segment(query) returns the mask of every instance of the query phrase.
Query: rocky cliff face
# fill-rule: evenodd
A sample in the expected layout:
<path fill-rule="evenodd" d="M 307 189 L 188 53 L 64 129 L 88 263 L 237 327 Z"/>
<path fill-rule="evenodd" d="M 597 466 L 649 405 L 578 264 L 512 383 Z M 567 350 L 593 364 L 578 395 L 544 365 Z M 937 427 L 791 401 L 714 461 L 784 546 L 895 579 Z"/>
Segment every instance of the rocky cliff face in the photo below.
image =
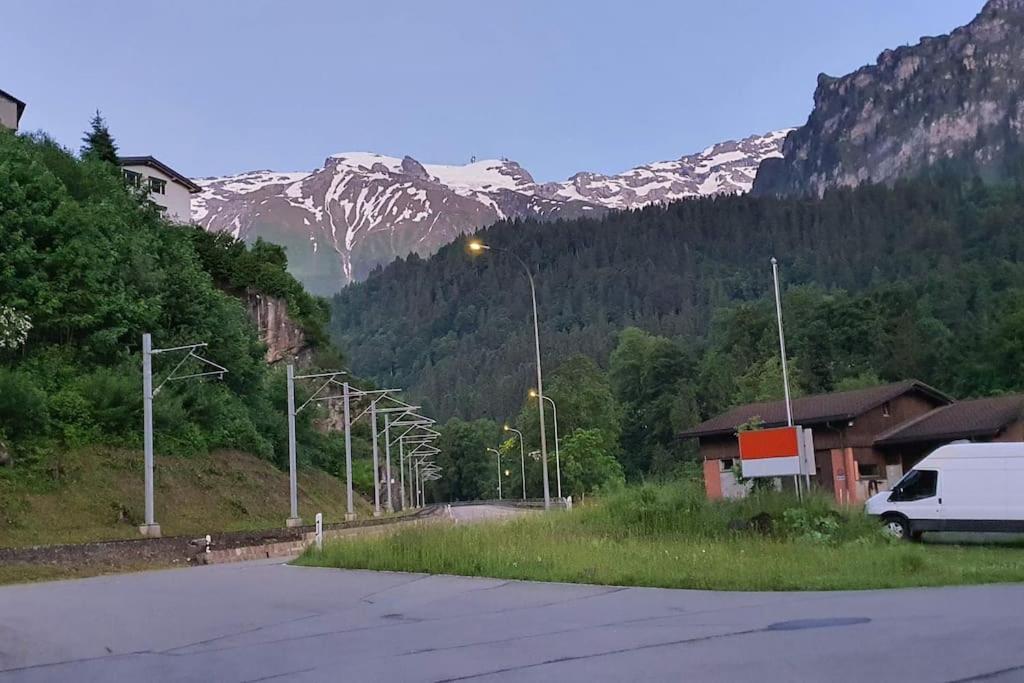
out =
<path fill-rule="evenodd" d="M 538 184 L 523 167 L 511 160 L 479 160 L 463 166 L 422 164 L 411 157 L 398 158 L 369 153 L 343 153 L 328 157 L 322 168 L 306 173 L 250 172 L 231 177 L 199 179 L 204 191 L 193 200 L 193 220 L 210 231 L 226 231 L 248 242 L 260 237 L 288 248 L 289 270 L 313 293 L 330 296 L 352 281 L 364 278 L 374 267 L 412 253 L 427 256 L 460 235 L 506 218 L 567 219 L 600 214 L 610 209 L 627 209 L 689 197 L 749 191 L 759 162 L 778 153 L 786 130 L 718 144 L 675 160 L 641 166 L 615 176 L 580 172 L 565 182 Z"/>
<path fill-rule="evenodd" d="M 779 158 L 764 161 L 754 183 L 754 194 L 821 194 L 829 187 L 853 186 L 865 181 L 886 182 L 913 175 L 945 159 L 988 176 L 998 175 L 1019 152 L 1024 118 L 1024 0 L 989 0 L 974 21 L 943 36 L 922 38 L 918 45 L 883 51 L 876 63 L 839 78 L 820 74 L 814 97 L 814 107 L 806 124 L 788 135 Z"/>
<path fill-rule="evenodd" d="M 255 292 L 248 292 L 246 298 L 246 302 L 249 318 L 256 324 L 260 338 L 268 346 L 265 358 L 267 363 L 273 364 L 283 360 L 295 359 L 299 365 L 306 365 L 310 359 L 311 352 L 303 329 L 288 316 L 286 302 L 282 299 Z"/>

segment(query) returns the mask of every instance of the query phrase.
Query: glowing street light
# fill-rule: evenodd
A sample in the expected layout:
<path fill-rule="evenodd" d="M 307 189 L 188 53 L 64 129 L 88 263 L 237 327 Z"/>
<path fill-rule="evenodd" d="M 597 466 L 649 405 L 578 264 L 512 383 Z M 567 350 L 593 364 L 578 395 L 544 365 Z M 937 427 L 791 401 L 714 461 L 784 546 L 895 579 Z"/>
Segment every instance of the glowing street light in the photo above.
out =
<path fill-rule="evenodd" d="M 560 458 L 558 432 L 557 410 L 555 402 L 548 396 L 539 397 L 538 392 L 534 389 L 530 389 L 529 394 L 530 398 L 541 398 L 546 401 L 551 405 L 553 413 L 554 436 L 555 444 L 556 474 L 556 481 L 557 495 L 560 500 L 562 499 L 562 494 L 560 472 Z"/>
<path fill-rule="evenodd" d="M 519 440 L 521 455 L 522 485 L 522 500 L 526 500 L 525 468 L 525 451 L 523 441 L 523 436 L 522 432 L 513 428 L 506 424 L 503 427 L 504 431 L 514 433 L 519 436 Z"/>
<path fill-rule="evenodd" d="M 543 398 L 542 368 L 539 335 L 539 320 L 537 310 L 536 290 L 533 276 L 527 264 L 514 252 L 490 246 L 476 239 L 468 241 L 468 250 L 473 253 L 481 253 L 485 251 L 505 252 L 514 258 L 522 267 L 527 276 L 530 285 L 534 324 L 537 380 L 537 393 Z M 539 428 L 541 445 L 544 505 L 545 509 L 550 509 L 550 496 L 547 461 L 544 406 L 542 401 L 538 401 Z"/>
<path fill-rule="evenodd" d="M 501 475 L 501 466 L 500 457 L 501 453 L 499 449 L 487 447 L 487 451 L 495 453 L 497 459 L 498 481 L 497 489 L 498 495 L 498 501 L 502 500 Z"/>

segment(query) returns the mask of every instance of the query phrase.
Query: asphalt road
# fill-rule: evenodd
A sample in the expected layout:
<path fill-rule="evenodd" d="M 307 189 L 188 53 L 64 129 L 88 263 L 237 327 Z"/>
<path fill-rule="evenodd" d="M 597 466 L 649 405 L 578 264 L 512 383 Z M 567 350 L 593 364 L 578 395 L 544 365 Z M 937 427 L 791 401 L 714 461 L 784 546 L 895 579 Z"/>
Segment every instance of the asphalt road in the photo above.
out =
<path fill-rule="evenodd" d="M 629 589 L 293 567 L 267 562 L 162 571 L 0 588 L 0 681 L 450 681 L 867 681 L 1024 681 L 1024 585 L 843 593 L 722 593 L 652 589 Z"/>

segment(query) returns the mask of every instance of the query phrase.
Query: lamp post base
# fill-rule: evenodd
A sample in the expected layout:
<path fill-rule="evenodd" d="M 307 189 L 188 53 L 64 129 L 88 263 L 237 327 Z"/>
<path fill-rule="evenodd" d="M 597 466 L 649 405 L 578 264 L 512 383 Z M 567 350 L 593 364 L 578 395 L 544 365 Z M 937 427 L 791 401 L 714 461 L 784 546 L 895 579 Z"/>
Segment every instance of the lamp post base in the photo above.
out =
<path fill-rule="evenodd" d="M 289 517 L 286 521 L 286 528 L 294 528 L 303 526 L 303 522 L 302 518 L 298 517 Z"/>
<path fill-rule="evenodd" d="M 346 522 L 348 522 L 355 521 L 357 516 L 356 513 L 346 513 L 344 518 Z"/>
<path fill-rule="evenodd" d="M 161 538 L 161 529 L 159 524 L 153 523 L 155 524 L 145 524 L 138 527 L 140 534 L 146 537 L 153 538 Z"/>

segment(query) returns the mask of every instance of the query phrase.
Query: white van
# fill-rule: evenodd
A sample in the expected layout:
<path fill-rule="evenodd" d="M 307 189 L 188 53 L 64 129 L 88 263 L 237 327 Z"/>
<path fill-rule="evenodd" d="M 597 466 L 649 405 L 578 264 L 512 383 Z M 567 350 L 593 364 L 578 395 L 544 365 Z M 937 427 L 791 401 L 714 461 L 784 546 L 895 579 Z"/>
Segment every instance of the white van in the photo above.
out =
<path fill-rule="evenodd" d="M 866 513 L 880 518 L 889 532 L 902 538 L 917 540 L 926 531 L 1024 532 L 1024 443 L 973 444 L 961 443 L 940 447 L 922 460 L 903 477 L 892 490 L 878 493 L 865 503 Z"/>

